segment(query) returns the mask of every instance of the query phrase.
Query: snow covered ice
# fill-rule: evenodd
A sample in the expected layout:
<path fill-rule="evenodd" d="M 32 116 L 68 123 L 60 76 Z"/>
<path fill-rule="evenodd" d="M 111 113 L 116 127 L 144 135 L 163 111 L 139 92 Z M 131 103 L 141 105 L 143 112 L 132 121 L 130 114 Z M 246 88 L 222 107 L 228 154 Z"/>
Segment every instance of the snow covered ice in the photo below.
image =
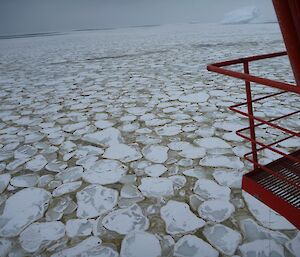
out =
<path fill-rule="evenodd" d="M 219 255 L 218 251 L 216 250 L 210 245 L 201 239 L 195 236 L 191 235 L 186 235 L 179 239 L 174 248 L 174 256 L 179 257 L 188 257 L 186 256 L 196 257 L 200 256 L 205 257 L 218 257 Z"/>
<path fill-rule="evenodd" d="M 235 131 L 247 125 L 247 120 L 230 112 L 226 107 L 244 98 L 244 88 L 240 82 L 206 72 L 206 64 L 231 57 L 238 57 L 284 49 L 278 26 L 274 24 L 231 25 L 197 24 L 178 24 L 144 28 L 133 28 L 69 33 L 57 36 L 0 40 L 0 232 L 0 255 L 12 257 L 26 256 L 57 257 L 85 256 L 122 257 L 172 257 L 262 256 L 269 257 L 266 245 L 272 245 L 274 256 L 299 256 L 299 235 L 292 224 L 241 190 L 241 177 L 251 166 L 241 158 L 250 148 L 243 140 L 235 135 Z M 261 75 L 269 74 L 276 78 L 292 79 L 288 60 L 278 59 L 268 65 L 258 63 L 251 69 Z M 278 117 L 277 111 L 267 107 L 277 106 L 279 102 L 271 101 L 261 106 L 260 115 Z M 299 145 L 299 141 L 287 140 L 276 147 L 288 151 Z M 292 97 L 288 100 L 290 108 L 300 105 L 298 99 Z M 274 157 L 264 152 L 267 161 Z M 290 125 L 298 127 L 299 123 L 295 122 Z M 287 112 L 279 107 L 281 113 Z"/>
<path fill-rule="evenodd" d="M 199 218 L 192 212 L 190 210 L 188 205 L 184 203 L 171 200 L 166 205 L 161 208 L 161 216 L 164 221 L 165 221 L 166 225 L 166 229 L 169 234 L 184 234 L 198 229 L 204 226 L 205 225 L 205 221 Z"/>
<path fill-rule="evenodd" d="M 123 257 L 138 257 L 142 256 L 149 257 L 160 257 L 161 255 L 161 247 L 158 239 L 153 235 L 149 233 L 145 232 L 133 232 L 127 235 L 126 235 L 122 243 L 120 256 Z"/>
<path fill-rule="evenodd" d="M 110 230 L 116 231 L 117 233 L 125 235 L 133 231 L 143 231 L 148 229 L 149 225 L 149 220 L 144 215 L 141 208 L 136 204 L 133 205 L 127 208 L 118 210 L 112 212 L 106 216 L 104 218 L 102 222 L 104 227 L 105 227 Z"/>
<path fill-rule="evenodd" d="M 48 206 L 51 196 L 49 192 L 43 189 L 37 188 L 27 188 L 17 192 L 6 200 L 4 209 L 2 214 L 0 217 L 0 236 L 5 237 L 12 237 L 16 236 L 27 226 L 33 222 L 43 217 L 44 213 Z"/>
<path fill-rule="evenodd" d="M 62 222 L 54 221 L 55 222 L 35 223 L 34 223 L 27 227 L 20 235 L 20 243 L 23 249 L 27 252 L 35 252 L 41 248 L 41 246 L 45 247 L 46 245 L 51 243 L 51 241 L 55 241 L 61 238 L 65 235 L 65 227 L 63 223 Z"/>

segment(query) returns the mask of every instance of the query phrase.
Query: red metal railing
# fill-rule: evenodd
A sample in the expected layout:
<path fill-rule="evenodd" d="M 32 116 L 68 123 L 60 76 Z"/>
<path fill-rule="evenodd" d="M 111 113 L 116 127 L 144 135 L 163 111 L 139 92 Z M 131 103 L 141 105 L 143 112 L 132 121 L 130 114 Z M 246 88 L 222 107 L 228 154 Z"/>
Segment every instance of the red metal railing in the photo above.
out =
<path fill-rule="evenodd" d="M 291 138 L 300 137 L 299 128 L 295 130 L 285 127 L 277 121 L 284 119 L 289 118 L 300 113 L 300 110 L 293 111 L 272 119 L 264 119 L 255 115 L 254 104 L 264 100 L 292 93 L 300 94 L 300 86 L 283 82 L 276 81 L 252 75 L 249 71 L 249 63 L 252 62 L 276 57 L 287 56 L 286 52 L 275 53 L 255 56 L 212 64 L 208 66 L 208 70 L 236 78 L 241 79 L 245 81 L 246 97 L 246 102 L 232 106 L 228 109 L 248 118 L 249 122 L 249 127 L 238 130 L 237 134 L 251 143 L 251 152 L 244 154 L 245 159 L 253 163 L 253 171 L 243 177 L 243 189 L 258 198 L 270 207 L 285 217 L 297 227 L 300 229 L 300 150 L 293 153 L 286 153 L 278 149 L 275 145 Z M 267 143 L 262 140 L 258 140 L 256 134 L 256 128 L 262 127 L 275 129 L 285 136 L 276 140 L 271 143 Z M 259 84 L 280 90 L 280 92 L 274 93 L 255 99 L 252 98 L 251 83 Z M 281 158 L 269 164 L 265 165 L 260 162 L 259 153 L 265 149 L 273 152 L 281 156 Z M 229 66 L 238 64 L 243 64 L 243 72 L 234 71 L 227 68 Z M 241 107 L 247 107 L 247 112 L 241 109 Z M 249 131 L 249 133 L 244 132 Z"/>

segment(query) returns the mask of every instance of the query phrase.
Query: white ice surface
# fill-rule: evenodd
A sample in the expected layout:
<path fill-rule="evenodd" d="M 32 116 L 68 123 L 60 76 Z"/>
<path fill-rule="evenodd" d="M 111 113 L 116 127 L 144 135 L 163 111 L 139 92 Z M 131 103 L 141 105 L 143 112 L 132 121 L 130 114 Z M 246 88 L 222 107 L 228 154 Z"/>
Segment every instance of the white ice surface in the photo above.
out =
<path fill-rule="evenodd" d="M 143 231 L 148 229 L 149 227 L 149 222 L 148 218 L 144 215 L 142 210 L 139 205 L 135 204 L 127 208 L 114 211 L 110 213 L 106 216 L 103 219 L 102 223 L 104 227 L 108 229 L 116 232 L 123 235 L 126 235 L 131 232 L 136 231 Z"/>
<path fill-rule="evenodd" d="M 247 192 L 243 191 L 243 195 L 244 199 L 247 204 L 250 211 L 257 220 L 265 227 L 272 229 L 280 230 L 289 229 L 294 229 L 294 226 L 283 217 L 252 196 L 247 193 Z"/>
<path fill-rule="evenodd" d="M 91 218 L 96 217 L 102 214 L 104 214 L 113 209 L 117 202 L 118 198 L 118 191 L 108 188 L 104 187 L 100 185 L 93 184 L 93 185 L 88 186 L 83 189 L 76 194 L 78 206 L 77 213 L 78 218 Z"/>
<path fill-rule="evenodd" d="M 115 183 L 119 181 L 122 177 L 122 176 L 126 174 L 128 168 L 120 162 L 116 160 L 111 160 L 107 159 L 109 160 L 100 160 L 96 162 L 88 169 L 83 173 L 82 177 L 84 181 L 91 183 L 95 183 L 103 185 Z"/>
<path fill-rule="evenodd" d="M 127 235 L 126 235 L 122 242 L 121 248 L 120 257 L 141 257 L 139 256 L 148 257 L 160 257 L 161 255 L 161 247 L 158 239 L 152 234 L 145 232 L 133 232 Z"/>
<path fill-rule="evenodd" d="M 220 213 L 208 213 L 212 219 L 223 220 L 230 213 L 228 201 L 235 205 L 235 212 L 222 223 L 244 235 L 240 245 L 257 240 L 273 239 L 279 245 L 286 244 L 285 251 L 295 253 L 298 240 L 292 241 L 296 231 L 279 230 L 294 227 L 282 223 L 271 213 L 271 227 L 268 220 L 269 211 L 256 202 L 245 201 L 240 188 L 241 176 L 252 167 L 241 158 L 249 148 L 245 141 L 235 134 L 235 130 L 248 126 L 247 120 L 229 111 L 228 106 L 243 101 L 245 96 L 244 89 L 240 82 L 206 71 L 206 65 L 214 60 L 254 55 L 258 51 L 281 51 L 284 46 L 281 40 L 279 27 L 275 24 L 228 25 L 206 24 L 178 24 L 152 27 L 73 32 L 57 36 L 14 38 L 0 41 L 1 68 L 0 89 L 0 178 L 1 233 L 12 234 L 9 238 L 1 238 L 5 251 L 11 251 L 11 257 L 24 256 L 18 234 L 35 222 L 42 223 L 56 221 L 66 224 L 70 219 L 88 220 L 93 223 L 93 233 L 110 246 L 101 246 L 95 237 L 91 245 L 84 240 L 91 235 L 90 226 L 77 222 L 75 233 L 70 232 L 70 221 L 67 235 L 45 247 L 46 256 L 63 251 L 62 256 L 88 255 L 116 257 L 123 237 L 113 230 L 106 229 L 102 224 L 103 217 L 138 204 L 151 224 L 148 229 L 158 239 L 162 249 L 162 256 L 172 256 L 172 248 L 182 235 L 178 233 L 171 238 L 164 221 L 160 216 L 161 210 L 171 200 L 185 203 L 189 214 L 199 219 L 198 208 L 205 201 L 223 201 Z M 267 66 L 259 62 L 251 64 L 251 70 L 255 74 L 277 80 L 294 81 L 287 58 L 277 58 Z M 278 99 L 269 99 L 256 107 L 259 116 L 269 119 L 299 108 L 299 101 L 294 95 L 287 97 L 277 96 L 288 107 L 278 106 Z M 157 163 L 146 159 L 141 150 L 152 145 L 168 148 L 167 154 L 153 156 L 164 163 Z M 42 209 L 43 201 L 35 201 L 45 193 L 25 194 L 21 186 L 33 186 L 48 192 L 47 197 L 56 194 Z M 185 223 L 174 214 L 177 221 L 169 227 L 171 232 L 186 230 Z M 284 151 L 294 151 L 297 141 L 289 140 L 276 147 Z M 257 134 L 265 141 L 271 140 L 276 131 L 268 128 L 266 133 L 260 129 Z M 259 97 L 262 93 L 274 93 L 272 89 L 253 84 L 253 92 Z M 182 234 L 198 236 L 207 242 L 202 233 L 204 228 L 196 229 Z M 285 121 L 287 126 L 297 130 L 300 124 L 296 118 Z M 9 214 L 5 210 L 14 195 L 19 199 Z M 124 166 L 110 170 L 103 166 L 103 160 Z M 264 161 L 270 161 L 277 156 L 264 152 Z M 110 225 L 120 231 L 127 231 L 121 223 Z M 241 221 L 249 218 L 256 222 L 257 226 L 250 222 L 243 226 Z M 93 168 L 93 175 L 87 179 L 82 178 Z M 74 183 L 81 186 L 68 189 L 68 183 Z M 211 181 L 200 185 L 197 179 Z M 210 226 L 213 221 L 203 217 Z M 31 254 L 37 256 L 42 255 L 37 251 Z M 196 184 L 201 186 L 193 192 Z M 1 229 L 6 225 L 7 231 Z"/>
<path fill-rule="evenodd" d="M 189 232 L 191 232 L 200 228 L 204 226 L 205 225 L 205 221 L 199 218 L 193 213 L 192 213 L 187 204 L 180 202 L 171 200 L 163 207 L 162 207 L 160 212 L 161 214 L 162 219 L 165 221 L 166 225 L 166 229 L 168 233 L 173 235 L 180 234 L 185 234 Z"/>
<path fill-rule="evenodd" d="M 0 236 L 5 237 L 13 237 L 18 235 L 24 228 L 42 217 L 43 217 L 44 213 L 48 206 L 49 202 L 51 198 L 51 194 L 47 191 L 43 189 L 35 188 L 26 188 L 16 193 L 7 199 L 5 205 L 2 215 L 0 217 Z"/>
<path fill-rule="evenodd" d="M 203 233 L 204 235 L 211 244 L 222 253 L 226 255 L 233 255 L 235 252 L 238 246 L 241 242 L 242 240 L 242 236 L 236 231 L 228 227 L 221 224 L 217 224 L 212 226 L 204 228 Z"/>
<path fill-rule="evenodd" d="M 173 183 L 171 179 L 167 178 L 152 178 L 148 177 L 150 178 L 142 178 L 141 183 L 140 187 L 139 185 L 139 189 L 142 193 L 142 194 L 148 197 L 154 197 L 171 196 L 174 194 Z"/>
<path fill-rule="evenodd" d="M 218 251 L 216 250 L 210 245 L 203 240 L 195 236 L 191 235 L 186 235 L 181 238 L 177 242 L 174 247 L 174 256 L 179 257 L 199 257 L 197 256 L 206 257 L 218 257 L 219 255 Z"/>
<path fill-rule="evenodd" d="M 25 251 L 30 253 L 34 252 L 38 250 L 43 246 L 45 246 L 48 244 L 61 238 L 65 235 L 65 226 L 62 222 L 54 221 L 52 222 L 38 223 L 34 223 L 30 225 L 20 234 L 20 238 L 19 238 L 21 246 Z"/>
<path fill-rule="evenodd" d="M 200 178 L 202 179 L 197 180 L 194 187 L 194 192 L 200 196 L 205 199 L 229 199 L 231 190 L 228 187 L 219 185 L 215 182 L 209 179 L 204 179 Z"/>

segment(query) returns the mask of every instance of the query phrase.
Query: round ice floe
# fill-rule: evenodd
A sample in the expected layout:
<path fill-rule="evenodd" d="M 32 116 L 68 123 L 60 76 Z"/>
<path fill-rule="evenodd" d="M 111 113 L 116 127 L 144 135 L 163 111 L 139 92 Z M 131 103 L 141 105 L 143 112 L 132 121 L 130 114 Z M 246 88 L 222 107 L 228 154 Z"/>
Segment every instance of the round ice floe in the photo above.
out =
<path fill-rule="evenodd" d="M 270 256 L 282 257 L 286 256 L 284 253 L 284 247 L 278 244 L 274 241 L 265 239 L 266 240 L 258 240 L 248 243 L 242 244 L 239 248 L 240 252 L 241 252 L 243 257 L 247 257 L 249 256 L 253 257 Z"/>
<path fill-rule="evenodd" d="M 160 257 L 161 255 L 161 247 L 158 239 L 153 235 L 149 233 L 145 232 L 133 232 L 127 235 L 126 235 L 122 242 L 120 254 L 120 257 L 142 257 L 140 256 L 147 257 Z"/>
<path fill-rule="evenodd" d="M 126 174 L 128 168 L 120 162 L 116 160 L 98 160 L 100 161 L 95 162 L 93 166 L 91 166 L 88 170 L 84 172 L 82 177 L 86 182 L 91 183 L 95 183 L 103 185 L 115 183 L 119 181 L 122 177 L 122 176 Z"/>
<path fill-rule="evenodd" d="M 118 144 L 123 143 L 123 140 L 121 134 L 119 130 L 115 128 L 109 128 L 102 130 L 102 131 L 89 134 L 86 134 L 82 139 L 85 141 L 102 146 L 106 146 L 107 147 L 109 146 Z"/>
<path fill-rule="evenodd" d="M 213 172 L 213 176 L 217 182 L 221 185 L 230 187 L 231 188 L 241 188 L 241 187 L 243 172 L 233 171 L 218 170 Z"/>
<path fill-rule="evenodd" d="M 43 134 L 38 132 L 34 132 L 34 133 L 29 134 L 25 136 L 25 144 L 28 144 L 37 142 L 44 138 L 46 136 Z"/>
<path fill-rule="evenodd" d="M 214 155 L 210 155 L 212 156 L 207 156 L 200 160 L 199 164 L 203 166 L 212 167 L 221 167 L 235 169 L 241 169 L 244 167 L 244 163 L 240 161 L 240 158 L 238 157 L 233 157 Z"/>
<path fill-rule="evenodd" d="M 68 257 L 81 256 L 85 256 L 85 254 L 91 250 L 93 250 L 100 245 L 101 245 L 102 242 L 98 237 L 92 236 L 82 241 L 76 245 L 70 248 L 64 249 L 56 253 L 51 255 L 51 257 Z"/>
<path fill-rule="evenodd" d="M 237 142 L 242 142 L 245 140 L 239 136 L 234 132 L 227 132 L 229 133 L 224 133 L 222 137 L 224 139 L 228 141 Z"/>
<path fill-rule="evenodd" d="M 48 244 L 61 238 L 65 235 L 65 227 L 63 223 L 58 221 L 54 221 L 52 222 L 38 223 L 34 223 L 27 227 L 20 235 L 20 236 L 19 240 L 22 247 L 26 252 L 32 253 L 37 251 L 42 247 L 47 245 Z"/>
<path fill-rule="evenodd" d="M 199 218 L 192 212 L 191 211 L 188 204 L 181 202 L 170 200 L 166 205 L 162 207 L 160 211 L 161 217 L 164 220 L 166 224 L 166 229 L 167 233 L 172 234 L 182 234 L 190 232 L 198 229 L 204 226 L 205 225 L 205 221 Z"/>
<path fill-rule="evenodd" d="M 78 122 L 80 123 L 68 124 L 63 126 L 62 129 L 67 132 L 73 132 L 79 129 L 85 128 L 88 124 L 88 122 Z"/>
<path fill-rule="evenodd" d="M 106 113 L 98 113 L 95 115 L 95 119 L 98 120 L 103 120 L 108 119 L 109 115 Z"/>
<path fill-rule="evenodd" d="M 180 159 L 177 163 L 178 166 L 184 167 L 188 167 L 193 166 L 193 159 L 183 158 L 184 159 Z M 169 162 L 168 164 L 170 164 Z"/>
<path fill-rule="evenodd" d="M 53 196 L 56 197 L 69 193 L 73 192 L 80 188 L 80 187 L 82 183 L 81 181 L 77 181 L 79 182 L 75 182 L 65 183 L 56 188 L 52 193 Z"/>
<path fill-rule="evenodd" d="M 119 160 L 126 163 L 129 162 L 131 162 L 142 158 L 142 154 L 141 154 L 136 146 L 134 146 L 123 144 L 114 144 L 107 148 L 104 154 L 103 155 L 104 158 L 110 159 Z"/>
<path fill-rule="evenodd" d="M 93 226 L 93 223 L 90 221 L 86 219 L 68 219 L 66 223 L 66 233 L 68 237 L 84 236 L 88 236 L 91 235 Z"/>
<path fill-rule="evenodd" d="M 86 187 L 80 191 L 76 194 L 78 207 L 77 212 L 77 216 L 80 218 L 92 218 L 104 214 L 113 209 L 113 207 L 117 204 L 118 196 L 118 191 L 113 189 L 107 188 L 100 185 L 91 185 Z"/>
<path fill-rule="evenodd" d="M 182 132 L 181 127 L 180 125 L 163 125 L 165 126 L 155 128 L 155 132 L 160 136 L 173 136 L 177 135 Z"/>
<path fill-rule="evenodd" d="M 164 146 L 156 145 L 150 145 L 143 148 L 142 151 L 143 154 L 146 159 L 155 163 L 164 163 L 168 158 L 168 152 L 169 148 Z"/>
<path fill-rule="evenodd" d="M 199 216 L 205 219 L 215 222 L 222 222 L 230 217 L 235 210 L 235 207 L 229 201 L 223 200 L 209 200 L 204 202 L 199 206 L 198 213 L 199 211 Z"/>
<path fill-rule="evenodd" d="M 17 176 L 12 178 L 10 182 L 11 185 L 17 187 L 33 187 L 37 185 L 39 177 L 35 174 L 25 174 L 27 175 L 23 175 Z"/>
<path fill-rule="evenodd" d="M 16 159 L 26 159 L 31 157 L 37 153 L 37 149 L 35 147 L 28 145 L 24 145 L 20 147 L 16 150 L 15 149 L 14 155 Z"/>
<path fill-rule="evenodd" d="M 152 177 L 158 177 L 167 171 L 167 169 L 164 165 L 160 164 L 153 164 L 155 165 L 151 165 L 145 168 L 145 170 L 144 170 L 146 174 Z"/>
<path fill-rule="evenodd" d="M 108 214 L 108 215 L 104 217 L 102 222 L 103 226 L 109 230 L 111 230 L 123 235 L 125 235 L 131 232 L 136 231 L 143 231 L 148 229 L 149 227 L 149 222 L 148 218 L 144 215 L 141 208 L 136 204 L 124 209 L 120 209 L 112 212 Z"/>
<path fill-rule="evenodd" d="M 209 137 L 213 136 L 215 132 L 215 128 L 214 127 L 202 126 L 202 127 L 197 129 L 195 132 L 196 135 L 203 137 Z"/>
<path fill-rule="evenodd" d="M 8 185 L 11 178 L 11 175 L 8 173 L 4 173 L 6 174 L 1 174 L 0 177 L 0 194 L 5 190 Z"/>
<path fill-rule="evenodd" d="M 231 147 L 228 143 L 221 139 L 216 137 L 208 137 L 206 138 L 198 139 L 194 141 L 194 142 L 200 146 L 208 149 L 223 148 L 231 148 Z"/>
<path fill-rule="evenodd" d="M 58 161 L 60 160 L 56 160 L 52 161 L 46 165 L 46 169 L 49 171 L 56 172 L 60 172 L 68 167 L 67 163 L 66 162 Z"/>
<path fill-rule="evenodd" d="M 168 146 L 171 150 L 178 151 L 180 151 L 191 145 L 189 142 L 181 141 L 175 141 L 170 143 L 169 142 Z"/>
<path fill-rule="evenodd" d="M 28 225 L 42 217 L 46 209 L 51 198 L 51 194 L 47 191 L 43 189 L 35 188 L 26 188 L 16 193 L 7 199 L 5 205 L 2 215 L 0 217 L 0 236 L 5 237 L 12 237 L 16 236 Z"/>
<path fill-rule="evenodd" d="M 15 159 L 15 160 L 11 162 L 6 165 L 6 170 L 12 171 L 16 172 L 16 170 L 20 170 L 21 169 L 17 169 L 29 160 L 27 159 Z"/>
<path fill-rule="evenodd" d="M 247 192 L 243 191 L 243 197 L 250 211 L 255 218 L 265 227 L 275 230 L 284 230 L 295 229 L 294 225 L 293 225 L 282 216 L 268 207 L 260 201 L 255 198 L 249 194 Z"/>
<path fill-rule="evenodd" d="M 73 182 L 80 179 L 82 176 L 83 172 L 83 168 L 80 166 L 74 166 L 76 167 L 71 167 L 66 169 L 59 173 L 55 176 L 56 178 L 62 180 L 63 182 L 64 183 Z"/>
<path fill-rule="evenodd" d="M 203 178 L 207 178 L 208 176 L 207 172 L 201 169 L 191 169 L 183 171 L 183 173 L 186 177 L 187 176 L 193 177 L 199 179 Z"/>
<path fill-rule="evenodd" d="M 60 147 L 60 151 L 63 153 L 70 153 L 74 151 L 75 149 L 76 151 L 77 145 L 71 141 L 66 141 L 62 143 Z"/>
<path fill-rule="evenodd" d="M 134 122 L 136 123 L 131 123 L 125 124 L 121 126 L 121 130 L 125 132 L 134 132 L 138 129 L 139 129 L 140 126 L 138 122 Z"/>
<path fill-rule="evenodd" d="M 88 156 L 81 158 L 76 161 L 76 165 L 79 165 L 86 169 L 88 169 L 92 167 L 98 159 L 98 157 L 94 156 L 89 156 L 88 154 Z"/>
<path fill-rule="evenodd" d="M 42 155 L 38 155 L 36 156 L 31 160 L 26 163 L 25 168 L 36 172 L 41 170 L 46 166 L 47 162 L 46 158 Z"/>
<path fill-rule="evenodd" d="M 173 185 L 173 181 L 167 178 L 142 178 L 140 187 L 139 188 L 144 196 L 149 197 L 155 197 L 170 196 L 174 194 Z"/>
<path fill-rule="evenodd" d="M 196 93 L 184 95 L 180 96 L 178 100 L 182 102 L 196 103 L 200 103 L 205 102 L 209 99 L 209 95 L 207 93 L 203 92 L 198 92 L 200 93 Z"/>
<path fill-rule="evenodd" d="M 245 240 L 248 242 L 254 241 L 260 239 L 272 239 L 278 243 L 284 245 L 289 239 L 286 235 L 278 231 L 274 231 L 263 227 L 258 225 L 255 221 L 249 218 L 246 219 L 240 221 L 240 227 L 242 231 Z M 299 251 L 300 253 L 300 249 L 299 247 Z"/>
<path fill-rule="evenodd" d="M 148 113 L 143 115 L 140 117 L 140 120 L 145 121 L 154 119 L 156 116 L 156 115 L 152 113 Z"/>
<path fill-rule="evenodd" d="M 188 145 L 190 146 L 186 146 L 183 150 L 178 153 L 179 155 L 185 158 L 188 158 L 195 159 L 204 157 L 206 153 L 205 149 L 200 147 L 196 147 L 192 145 Z"/>
<path fill-rule="evenodd" d="M 144 115 L 147 111 L 151 111 L 150 110 L 149 108 L 141 107 L 130 107 L 132 108 L 128 108 L 127 111 L 129 113 L 133 115 L 135 115 L 139 116 Z"/>
<path fill-rule="evenodd" d="M 207 179 L 199 179 L 195 184 L 194 189 L 193 189 L 195 193 L 201 196 L 202 198 L 207 199 L 212 199 L 210 198 L 219 199 L 217 198 L 225 199 L 229 199 L 231 190 L 227 187 L 218 185 L 217 183 L 211 180 Z"/>
<path fill-rule="evenodd" d="M 190 124 L 185 126 L 181 129 L 185 132 L 192 132 L 196 130 L 197 128 L 197 126 L 195 125 Z"/>
<path fill-rule="evenodd" d="M 203 233 L 204 235 L 210 243 L 212 245 L 222 253 L 226 255 L 233 255 L 235 252 L 238 246 L 241 242 L 242 238 L 240 234 L 234 230 L 221 224 L 216 224 L 216 225 L 204 228 Z"/>
<path fill-rule="evenodd" d="M 217 122 L 212 125 L 215 127 L 215 128 L 227 131 L 236 131 L 245 127 L 245 124 L 240 124 L 242 123 L 238 120 L 239 121 L 231 121 Z"/>
<path fill-rule="evenodd" d="M 210 245 L 201 239 L 193 235 L 186 235 L 179 239 L 177 243 L 175 244 L 174 249 L 174 256 L 179 257 L 218 257 L 219 255 L 218 251 L 217 251 Z"/>
<path fill-rule="evenodd" d="M 103 129 L 111 127 L 116 123 L 106 120 L 98 120 L 95 122 L 95 126 L 98 128 Z"/>

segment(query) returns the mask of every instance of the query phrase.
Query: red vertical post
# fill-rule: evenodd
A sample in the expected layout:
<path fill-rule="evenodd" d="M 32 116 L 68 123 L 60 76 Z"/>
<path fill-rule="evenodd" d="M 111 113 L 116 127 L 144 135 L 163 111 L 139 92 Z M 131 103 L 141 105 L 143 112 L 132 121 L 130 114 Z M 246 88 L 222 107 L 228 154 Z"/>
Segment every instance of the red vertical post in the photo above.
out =
<path fill-rule="evenodd" d="M 299 0 L 273 0 L 273 3 L 279 23 L 288 54 L 294 74 L 296 81 L 297 85 L 300 86 L 300 5 Z"/>
<path fill-rule="evenodd" d="M 255 123 L 253 117 L 254 116 L 253 113 L 252 96 L 251 91 L 251 85 L 249 81 L 245 81 L 246 95 L 247 100 L 247 104 L 248 114 L 250 115 L 248 119 L 249 119 L 250 135 L 251 139 L 252 157 L 254 162 L 253 163 L 253 168 L 255 169 L 259 167 L 257 165 L 258 161 L 257 150 L 255 141 L 256 141 L 255 127 Z M 246 60 L 243 64 L 244 72 L 245 74 L 249 74 L 249 64 Z"/>

